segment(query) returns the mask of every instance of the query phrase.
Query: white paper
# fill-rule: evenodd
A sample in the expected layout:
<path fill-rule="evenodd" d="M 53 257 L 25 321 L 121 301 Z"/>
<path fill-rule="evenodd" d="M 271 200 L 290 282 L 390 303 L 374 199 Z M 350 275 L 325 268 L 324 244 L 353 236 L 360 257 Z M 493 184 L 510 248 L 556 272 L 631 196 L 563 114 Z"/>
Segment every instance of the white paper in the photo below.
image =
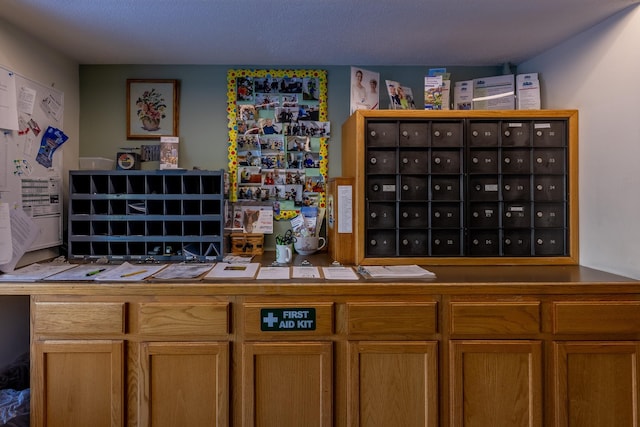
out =
<path fill-rule="evenodd" d="M 9 204 L 0 202 L 0 264 L 5 264 L 11 261 L 13 250 L 11 235 L 11 221 L 10 217 Z"/>
<path fill-rule="evenodd" d="M 317 279 L 321 278 L 321 276 L 318 268 L 314 266 L 292 266 L 292 278 L 297 279 Z"/>
<path fill-rule="evenodd" d="M 17 270 L 10 274 L 6 274 L 0 275 L 0 281 L 5 282 L 32 282 L 44 279 L 59 272 L 76 267 L 76 265 L 65 263 L 43 263 L 45 264 L 34 263 Z"/>
<path fill-rule="evenodd" d="M 322 267 L 323 274 L 325 279 L 330 280 L 358 280 L 358 276 L 354 270 L 350 267 Z"/>
<path fill-rule="evenodd" d="M 10 213 L 11 233 L 10 233 L 12 248 L 12 256 L 9 262 L 0 265 L 0 271 L 7 273 L 11 273 L 21 258 L 27 250 L 35 241 L 40 234 L 40 229 L 34 221 L 21 209 L 10 209 Z"/>
<path fill-rule="evenodd" d="M 36 90 L 26 87 L 21 87 L 18 96 L 18 102 L 17 107 L 20 112 L 27 114 L 31 116 L 32 115 L 36 99 Z"/>
<path fill-rule="evenodd" d="M 338 210 L 337 214 L 338 226 L 338 233 L 353 233 L 353 219 L 352 202 L 353 198 L 352 193 L 352 185 L 337 185 L 338 205 Z"/>
<path fill-rule="evenodd" d="M 19 126 L 17 104 L 16 89 L 15 74 L 11 72 L 4 72 L 0 72 L 0 129 L 19 130 Z"/>
<path fill-rule="evenodd" d="M 432 272 L 417 265 L 399 265 L 395 266 L 363 266 L 363 270 L 372 278 L 435 278 L 435 274 Z"/>
<path fill-rule="evenodd" d="M 286 280 L 290 279 L 290 267 L 261 267 L 258 273 L 257 279 L 269 279 L 282 280 Z"/>
<path fill-rule="evenodd" d="M 100 273 L 94 280 L 99 281 L 138 281 L 143 280 L 148 277 L 155 274 L 164 268 L 167 264 L 133 264 L 126 262 L 111 270 Z"/>
<path fill-rule="evenodd" d="M 205 275 L 204 279 L 241 279 L 239 278 L 253 279 L 260 265 L 259 263 L 218 263 Z"/>
<path fill-rule="evenodd" d="M 215 264 L 211 263 L 202 264 L 198 263 L 178 263 L 169 265 L 152 276 L 151 279 L 167 280 L 174 279 L 195 279 L 210 271 Z"/>

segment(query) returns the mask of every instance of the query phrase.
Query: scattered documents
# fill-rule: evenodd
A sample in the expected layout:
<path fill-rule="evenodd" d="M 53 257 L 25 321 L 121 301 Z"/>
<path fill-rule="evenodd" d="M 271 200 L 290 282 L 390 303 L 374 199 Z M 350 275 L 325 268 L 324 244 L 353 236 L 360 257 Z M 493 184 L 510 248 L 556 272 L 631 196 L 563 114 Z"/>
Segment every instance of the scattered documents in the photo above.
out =
<path fill-rule="evenodd" d="M 260 265 L 259 263 L 218 263 L 205 275 L 204 279 L 254 279 Z"/>
<path fill-rule="evenodd" d="M 398 265 L 396 266 L 363 266 L 361 271 L 372 278 L 396 278 L 400 279 L 407 278 L 436 278 L 436 274 L 417 265 Z"/>

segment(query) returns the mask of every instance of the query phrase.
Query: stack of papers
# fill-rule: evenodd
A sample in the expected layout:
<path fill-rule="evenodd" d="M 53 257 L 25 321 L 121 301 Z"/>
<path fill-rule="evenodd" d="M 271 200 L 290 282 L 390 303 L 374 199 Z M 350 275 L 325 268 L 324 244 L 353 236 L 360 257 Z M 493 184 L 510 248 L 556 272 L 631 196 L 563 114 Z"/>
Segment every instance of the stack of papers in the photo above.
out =
<path fill-rule="evenodd" d="M 396 266 L 363 266 L 361 270 L 363 273 L 367 274 L 372 278 L 433 278 L 437 277 L 434 273 L 417 265 L 400 265 Z"/>
<path fill-rule="evenodd" d="M 52 281 L 80 281 L 95 280 L 100 275 L 117 267 L 113 265 L 85 264 L 80 264 L 75 267 L 47 277 L 43 280 Z"/>

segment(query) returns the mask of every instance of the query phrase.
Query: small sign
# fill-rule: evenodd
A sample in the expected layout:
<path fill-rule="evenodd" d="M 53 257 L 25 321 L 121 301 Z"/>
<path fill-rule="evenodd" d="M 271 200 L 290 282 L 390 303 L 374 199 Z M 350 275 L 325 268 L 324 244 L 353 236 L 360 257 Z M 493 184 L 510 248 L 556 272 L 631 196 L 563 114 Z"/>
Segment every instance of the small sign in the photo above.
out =
<path fill-rule="evenodd" d="M 316 312 L 315 308 L 270 308 L 268 309 L 261 309 L 261 331 L 314 331 L 316 328 Z"/>

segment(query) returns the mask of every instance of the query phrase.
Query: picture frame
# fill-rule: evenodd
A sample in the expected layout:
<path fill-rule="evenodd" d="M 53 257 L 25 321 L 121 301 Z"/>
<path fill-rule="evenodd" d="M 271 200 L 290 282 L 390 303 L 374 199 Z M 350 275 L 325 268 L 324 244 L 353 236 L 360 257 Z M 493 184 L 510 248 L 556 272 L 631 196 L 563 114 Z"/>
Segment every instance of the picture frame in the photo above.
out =
<path fill-rule="evenodd" d="M 178 136 L 179 122 L 179 80 L 173 79 L 126 79 L 127 139 L 158 139 L 162 136 Z"/>

